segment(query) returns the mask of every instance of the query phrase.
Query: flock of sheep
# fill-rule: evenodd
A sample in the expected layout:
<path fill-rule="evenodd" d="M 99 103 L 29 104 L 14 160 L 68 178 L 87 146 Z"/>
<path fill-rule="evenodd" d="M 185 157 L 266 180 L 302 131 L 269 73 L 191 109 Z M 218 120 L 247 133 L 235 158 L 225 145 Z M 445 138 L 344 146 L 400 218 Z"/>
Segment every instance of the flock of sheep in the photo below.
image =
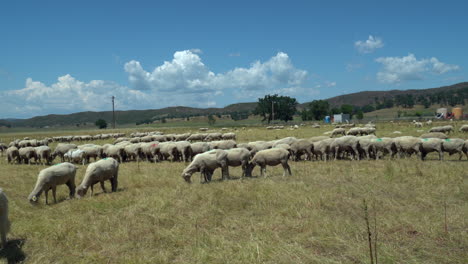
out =
<path fill-rule="evenodd" d="M 123 134 L 103 134 L 95 136 L 71 136 L 48 138 L 41 140 L 30 139 L 16 140 L 7 145 L 0 142 L 0 151 L 5 152 L 9 163 L 30 164 L 33 158 L 36 164 L 50 164 L 59 156 L 62 163 L 54 165 L 40 171 L 36 185 L 28 198 L 31 203 L 37 202 L 43 191 L 48 205 L 48 191 L 52 190 L 54 202 L 56 202 L 56 189 L 58 185 L 68 185 L 71 198 L 84 196 L 90 187 L 93 195 L 93 186 L 99 182 L 105 193 L 104 181 L 110 180 L 112 192 L 117 191 L 119 163 L 134 161 L 160 162 L 164 161 L 179 162 L 191 162 L 180 174 L 186 182 L 191 182 L 191 175 L 200 171 L 201 182 L 210 182 L 215 169 L 222 168 L 222 179 L 229 179 L 229 167 L 242 166 L 242 177 L 251 177 L 254 166 L 260 166 L 260 176 L 266 176 L 266 166 L 282 165 L 284 170 L 283 176 L 292 174 L 288 161 L 354 159 L 379 159 L 386 155 L 402 158 L 416 154 L 424 161 L 428 153 L 437 152 L 441 161 L 444 153 L 460 155 L 459 160 L 464 153 L 468 160 L 468 140 L 456 138 L 448 138 L 447 134 L 453 132 L 453 126 L 435 127 L 421 137 L 405 136 L 392 138 L 388 137 L 376 137 L 376 126 L 370 123 L 364 127 L 349 126 L 336 128 L 332 131 L 328 132 L 329 136 L 319 136 L 301 139 L 290 137 L 269 141 L 259 141 L 244 143 L 236 143 L 236 133 L 199 133 L 171 134 L 165 135 L 159 132 L 133 133 L 128 138 Z M 4 246 L 9 228 L 8 215 L 8 200 L 0 188 L 0 231 L 2 243 Z M 77 167 L 72 163 L 88 164 L 82 183 L 76 188 L 75 179 Z M 84 141 L 115 138 L 113 144 L 98 145 L 89 143 L 80 145 L 62 142 Z M 53 151 L 47 144 L 60 141 Z M 460 132 L 468 132 L 468 124 L 460 128 Z"/>

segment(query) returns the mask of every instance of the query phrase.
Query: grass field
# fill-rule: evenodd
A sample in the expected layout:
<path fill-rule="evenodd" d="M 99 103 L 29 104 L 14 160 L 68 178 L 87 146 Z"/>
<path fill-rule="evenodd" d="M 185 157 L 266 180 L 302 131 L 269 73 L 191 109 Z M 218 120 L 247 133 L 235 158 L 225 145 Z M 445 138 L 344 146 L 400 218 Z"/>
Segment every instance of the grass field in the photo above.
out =
<path fill-rule="evenodd" d="M 194 184 L 186 184 L 180 176 L 186 163 L 123 163 L 120 167 L 118 192 L 104 195 L 96 185 L 97 195 L 80 199 L 67 200 L 67 186 L 58 187 L 59 203 L 46 206 L 42 195 L 38 206 L 32 206 L 26 198 L 35 185 L 38 172 L 45 167 L 38 165 L 8 165 L 3 157 L 0 161 L 0 186 L 8 194 L 12 227 L 7 248 L 0 252 L 0 259 L 12 262 L 24 261 L 28 263 L 370 263 L 363 199 L 367 202 L 372 233 L 376 219 L 378 263 L 468 263 L 468 160 L 458 161 L 458 156 L 446 157 L 445 161 L 436 160 L 437 155 L 430 154 L 428 161 L 422 162 L 415 157 L 403 160 L 308 162 L 291 162 L 293 177 L 282 177 L 282 167 L 268 168 L 269 178 L 258 178 L 259 170 L 255 169 L 253 178 L 240 180 L 240 168 L 229 169 L 233 180 L 219 182 L 220 172 L 216 171 L 213 182 L 199 185 L 198 174 L 194 175 Z M 302 138 L 320 135 L 332 127 L 271 131 L 258 127 L 237 130 L 238 142 L 275 139 L 290 136 Z M 418 129 L 406 124 L 378 124 L 377 136 L 398 136 L 391 133 L 397 129 L 405 135 L 419 136 Z M 14 138 L 27 136 L 38 138 L 62 134 L 95 134 L 103 131 L 52 132 L 0 134 L 1 141 L 6 142 Z M 187 128 L 159 128 L 166 133 L 180 133 L 191 130 Z M 86 168 L 80 165 L 77 175 L 77 185 L 81 182 Z M 468 138 L 457 132 L 453 137 Z"/>

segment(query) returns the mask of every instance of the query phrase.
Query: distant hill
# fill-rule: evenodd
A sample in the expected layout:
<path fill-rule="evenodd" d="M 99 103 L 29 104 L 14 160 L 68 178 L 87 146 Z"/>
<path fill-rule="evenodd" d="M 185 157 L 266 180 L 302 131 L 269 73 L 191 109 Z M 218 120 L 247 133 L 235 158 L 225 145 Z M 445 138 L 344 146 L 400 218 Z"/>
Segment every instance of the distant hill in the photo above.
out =
<path fill-rule="evenodd" d="M 159 120 L 163 118 L 176 118 L 196 116 L 215 114 L 230 114 L 236 112 L 252 112 L 257 103 L 238 103 L 229 105 L 223 108 L 197 108 L 180 106 L 163 108 L 161 109 L 139 110 L 117 111 L 115 112 L 117 124 L 126 124 L 149 121 Z M 25 127 L 34 127 L 73 126 L 77 124 L 93 123 L 99 119 L 104 119 L 110 123 L 112 120 L 112 111 L 94 112 L 89 111 L 87 112 L 81 112 L 63 115 L 53 115 L 39 116 L 27 119 L 12 119 L 0 120 L 0 126 Z"/>
<path fill-rule="evenodd" d="M 179 106 L 159 109 L 141 110 L 116 111 L 116 116 L 117 124 L 130 124 L 150 122 L 167 118 L 183 118 L 195 116 L 218 115 L 218 114 L 225 115 L 235 113 L 250 113 L 256 108 L 256 101 L 249 103 L 240 103 L 232 104 L 222 108 L 198 108 Z M 363 107 L 362 106 L 373 104 L 376 98 L 382 100 L 386 98 L 391 99 L 401 95 L 411 95 L 416 98 L 421 95 L 428 96 L 442 92 L 446 93 L 464 88 L 468 90 L 468 82 L 463 82 L 453 85 L 429 89 L 407 90 L 373 91 L 366 91 L 338 96 L 326 99 L 332 107 L 339 106 L 346 104 Z M 105 111 L 103 112 L 82 112 L 64 115 L 53 115 L 39 116 L 27 119 L 8 119 L 0 120 L 0 126 L 21 127 L 36 127 L 73 126 L 77 124 L 92 124 L 98 119 L 104 119 L 110 123 L 112 119 L 112 111 Z M 303 109 L 309 102 L 299 104 L 298 109 Z"/>
<path fill-rule="evenodd" d="M 327 99 L 331 106 L 339 106 L 344 104 L 348 104 L 356 106 L 363 106 L 375 103 L 374 102 L 376 97 L 380 99 L 387 98 L 393 98 L 399 95 L 406 95 L 410 94 L 414 97 L 419 97 L 420 95 L 427 96 L 440 92 L 448 92 L 459 89 L 464 88 L 468 88 L 468 82 L 463 82 L 456 84 L 437 88 L 423 89 L 401 90 L 377 91 L 365 91 L 361 92 L 342 95 L 334 97 Z"/>

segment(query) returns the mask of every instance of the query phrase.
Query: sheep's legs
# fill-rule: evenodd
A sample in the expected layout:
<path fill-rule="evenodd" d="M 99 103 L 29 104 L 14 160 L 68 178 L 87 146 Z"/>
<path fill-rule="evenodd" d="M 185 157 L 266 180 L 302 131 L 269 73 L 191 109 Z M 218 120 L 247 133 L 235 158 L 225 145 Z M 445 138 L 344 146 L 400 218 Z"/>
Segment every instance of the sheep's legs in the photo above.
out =
<path fill-rule="evenodd" d="M 4 229 L 2 233 L 1 231 L 1 248 L 5 248 L 7 244 L 6 232 Z"/>
<path fill-rule="evenodd" d="M 104 193 L 107 193 L 107 190 L 105 188 L 104 181 L 100 181 L 100 184 L 102 189 Z"/>
<path fill-rule="evenodd" d="M 266 170 L 266 166 L 260 166 L 260 168 L 261 176 L 266 178 L 267 177 Z"/>
<path fill-rule="evenodd" d="M 290 177 L 292 174 L 290 168 L 290 167 L 287 162 L 283 163 L 282 164 L 282 165 L 284 169 L 283 177 L 284 175 L 285 177 L 287 172 Z"/>
<path fill-rule="evenodd" d="M 45 196 L 46 204 L 48 204 L 48 193 L 49 189 L 48 189 L 46 190 L 45 191 Z"/>
<path fill-rule="evenodd" d="M 54 186 L 53 188 L 52 186 L 52 191 L 54 202 L 55 203 L 57 203 L 56 198 L 56 186 Z"/>
<path fill-rule="evenodd" d="M 65 184 L 68 186 L 70 193 L 69 191 L 70 199 L 74 198 L 75 192 L 75 187 L 74 182 L 70 181 L 69 181 Z"/>

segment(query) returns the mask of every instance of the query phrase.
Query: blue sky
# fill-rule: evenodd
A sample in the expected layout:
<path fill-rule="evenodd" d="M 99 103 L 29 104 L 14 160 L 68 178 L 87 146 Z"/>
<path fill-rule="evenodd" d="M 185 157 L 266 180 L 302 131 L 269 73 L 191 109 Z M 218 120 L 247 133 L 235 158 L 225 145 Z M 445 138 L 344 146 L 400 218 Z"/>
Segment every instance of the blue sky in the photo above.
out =
<path fill-rule="evenodd" d="M 3 102 L 0 107 L 0 118 L 24 118 L 38 115 L 110 110 L 110 96 L 115 95 L 117 109 L 145 109 L 179 105 L 202 107 L 222 107 L 231 103 L 255 101 L 266 94 L 277 93 L 292 96 L 303 102 L 366 90 L 415 89 L 438 87 L 468 80 L 468 21 L 466 17 L 467 1 L 291 1 L 160 1 L 27 1 L 1 1 L 0 6 L 0 96 Z"/>

